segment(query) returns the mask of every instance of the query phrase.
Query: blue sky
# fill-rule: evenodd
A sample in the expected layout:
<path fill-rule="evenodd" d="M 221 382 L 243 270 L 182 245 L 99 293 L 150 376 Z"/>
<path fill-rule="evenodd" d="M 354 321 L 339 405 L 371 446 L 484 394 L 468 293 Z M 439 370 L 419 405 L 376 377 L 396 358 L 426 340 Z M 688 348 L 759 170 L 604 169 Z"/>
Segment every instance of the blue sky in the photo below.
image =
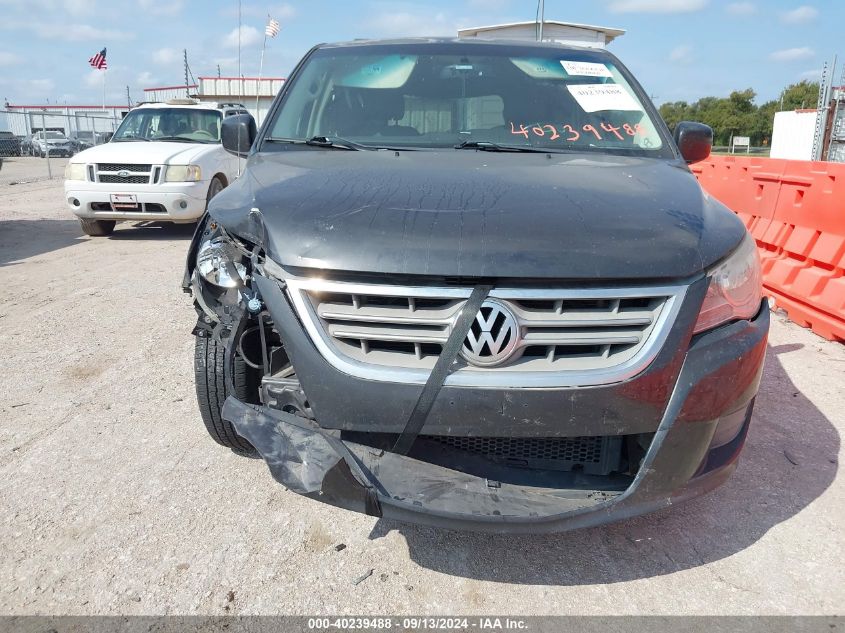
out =
<path fill-rule="evenodd" d="M 100 75 L 86 64 L 90 55 L 108 46 L 108 102 L 124 104 L 127 84 L 134 100 L 142 97 L 142 88 L 183 83 L 182 48 L 187 48 L 194 76 L 216 75 L 218 63 L 223 75 L 237 75 L 237 0 L 0 0 L 0 97 L 14 104 L 46 103 L 95 104 L 102 102 Z M 657 102 L 694 99 L 709 95 L 725 96 L 733 89 L 755 88 L 759 102 L 777 97 L 782 87 L 805 78 L 816 79 L 824 60 L 845 52 L 840 30 L 845 23 L 845 2 L 838 0 L 804 2 L 785 0 L 546 0 L 546 18 L 623 28 L 629 32 L 609 46 L 634 73 Z M 391 1 L 291 0 L 287 2 L 243 0 L 242 71 L 246 76 L 257 74 L 263 30 L 268 12 L 282 23 L 281 35 L 270 43 L 265 59 L 265 75 L 286 76 L 295 63 L 314 43 L 368 37 L 455 35 L 456 28 L 534 19 L 535 0 L 465 0 Z"/>

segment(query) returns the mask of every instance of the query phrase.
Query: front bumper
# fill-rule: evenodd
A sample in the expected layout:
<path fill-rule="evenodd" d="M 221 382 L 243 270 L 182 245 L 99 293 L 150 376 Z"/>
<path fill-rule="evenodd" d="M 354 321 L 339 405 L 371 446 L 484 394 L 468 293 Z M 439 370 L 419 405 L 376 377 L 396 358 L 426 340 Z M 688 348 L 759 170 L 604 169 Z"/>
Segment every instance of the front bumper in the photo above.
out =
<path fill-rule="evenodd" d="M 648 370 L 626 382 L 600 388 L 525 390 L 442 389 L 424 433 L 502 434 L 497 422 L 511 434 L 532 432 L 536 425 L 525 425 L 532 412 L 555 410 L 568 413 L 556 417 L 557 435 L 654 433 L 653 439 L 632 483 L 624 490 L 543 488 L 499 482 L 341 439 L 341 431 L 364 429 L 363 419 L 346 426 L 322 389 L 340 389 L 350 418 L 356 418 L 365 407 L 371 411 L 369 430 L 397 432 L 408 418 L 404 389 L 390 383 L 362 385 L 319 364 L 320 357 L 306 338 L 278 284 L 258 276 L 258 286 L 321 425 L 271 408 L 245 404 L 229 397 L 222 414 L 261 453 L 275 479 L 293 491 L 338 506 L 376 516 L 461 529 L 497 532 L 552 532 L 609 522 L 655 510 L 707 491 L 721 484 L 733 471 L 745 439 L 765 357 L 769 315 L 765 300 L 754 320 L 736 322 L 690 339 L 690 334 L 706 285 L 694 282 L 665 349 Z M 521 428 L 500 403 L 505 401 L 523 411 Z M 366 404 L 359 399 L 356 388 L 366 395 Z M 548 426 L 538 432 L 549 435 Z M 384 411 L 396 418 L 387 420 Z"/>
<path fill-rule="evenodd" d="M 65 198 L 67 206 L 77 217 L 102 220 L 117 220 L 190 222 L 200 217 L 205 210 L 209 182 L 185 183 L 170 183 L 158 185 L 131 185 L 119 186 L 81 181 L 65 181 Z M 116 209 L 111 206 L 111 194 L 133 194 L 141 207 L 137 210 L 128 210 Z"/>

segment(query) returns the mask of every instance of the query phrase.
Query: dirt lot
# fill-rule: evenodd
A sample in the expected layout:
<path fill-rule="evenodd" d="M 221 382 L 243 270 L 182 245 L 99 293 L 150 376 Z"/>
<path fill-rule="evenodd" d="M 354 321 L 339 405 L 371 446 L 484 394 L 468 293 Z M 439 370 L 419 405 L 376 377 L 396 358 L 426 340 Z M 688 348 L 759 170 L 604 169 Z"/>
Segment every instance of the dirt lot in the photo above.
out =
<path fill-rule="evenodd" d="M 686 505 L 617 525 L 543 537 L 492 537 L 399 525 L 325 506 L 288 493 L 272 481 L 262 461 L 240 458 L 211 442 L 200 423 L 192 384 L 193 310 L 178 286 L 191 227 L 120 225 L 112 238 L 85 238 L 62 204 L 60 180 L 10 185 L 12 162 L 4 166 L 0 191 L 0 447 L 0 527 L 6 552 L 0 559 L 0 614 L 446 613 L 579 614 L 641 613 L 832 614 L 844 611 L 845 479 L 838 469 L 845 418 L 845 349 L 776 317 L 767 366 L 748 443 L 738 471 L 724 488 Z M 353 581 L 372 568 L 374 574 L 355 586 Z"/>

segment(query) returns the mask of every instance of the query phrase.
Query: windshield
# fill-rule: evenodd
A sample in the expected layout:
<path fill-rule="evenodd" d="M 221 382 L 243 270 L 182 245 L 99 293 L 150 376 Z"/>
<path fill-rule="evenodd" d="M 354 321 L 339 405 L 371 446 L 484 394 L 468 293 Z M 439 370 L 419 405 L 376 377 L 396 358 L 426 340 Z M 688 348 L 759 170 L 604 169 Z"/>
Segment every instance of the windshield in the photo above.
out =
<path fill-rule="evenodd" d="M 443 43 L 325 48 L 315 51 L 286 90 L 283 101 L 269 129 L 271 138 L 303 141 L 317 137 L 342 139 L 365 145 L 415 148 L 490 145 L 554 151 L 582 151 L 671 156 L 657 127 L 646 112 L 639 95 L 604 51 L 577 51 L 562 48 Z"/>
<path fill-rule="evenodd" d="M 181 142 L 216 143 L 220 141 L 220 130 L 221 114 L 213 110 L 182 108 L 141 108 L 129 112 L 114 135 L 112 141 L 125 141 L 142 139 L 152 141 L 164 140 Z"/>
<path fill-rule="evenodd" d="M 63 140 L 67 138 L 62 134 L 58 132 L 49 132 L 49 131 L 45 133 L 45 138 L 49 140 L 49 139 L 58 140 Z"/>

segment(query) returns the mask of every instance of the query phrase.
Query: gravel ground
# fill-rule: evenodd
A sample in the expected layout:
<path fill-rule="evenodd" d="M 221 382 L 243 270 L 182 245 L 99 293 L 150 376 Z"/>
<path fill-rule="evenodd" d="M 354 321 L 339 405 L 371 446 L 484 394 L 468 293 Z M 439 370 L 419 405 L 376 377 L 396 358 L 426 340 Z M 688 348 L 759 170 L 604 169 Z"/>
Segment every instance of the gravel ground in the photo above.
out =
<path fill-rule="evenodd" d="M 0 614 L 322 614 L 326 613 L 603 614 L 831 614 L 843 612 L 845 489 L 838 467 L 845 416 L 845 348 L 775 317 L 767 366 L 748 443 L 736 475 L 720 490 L 679 507 L 619 524 L 553 536 L 495 537 L 408 526 L 350 513 L 298 497 L 272 482 L 263 462 L 238 457 L 212 443 L 201 426 L 192 384 L 193 311 L 178 285 L 192 227 L 123 224 L 111 238 L 86 238 L 62 203 L 61 181 L 0 186 L 0 452 L 0 526 L 6 553 L 0 559 Z M 355 586 L 354 581 L 371 569 L 373 574 Z"/>

